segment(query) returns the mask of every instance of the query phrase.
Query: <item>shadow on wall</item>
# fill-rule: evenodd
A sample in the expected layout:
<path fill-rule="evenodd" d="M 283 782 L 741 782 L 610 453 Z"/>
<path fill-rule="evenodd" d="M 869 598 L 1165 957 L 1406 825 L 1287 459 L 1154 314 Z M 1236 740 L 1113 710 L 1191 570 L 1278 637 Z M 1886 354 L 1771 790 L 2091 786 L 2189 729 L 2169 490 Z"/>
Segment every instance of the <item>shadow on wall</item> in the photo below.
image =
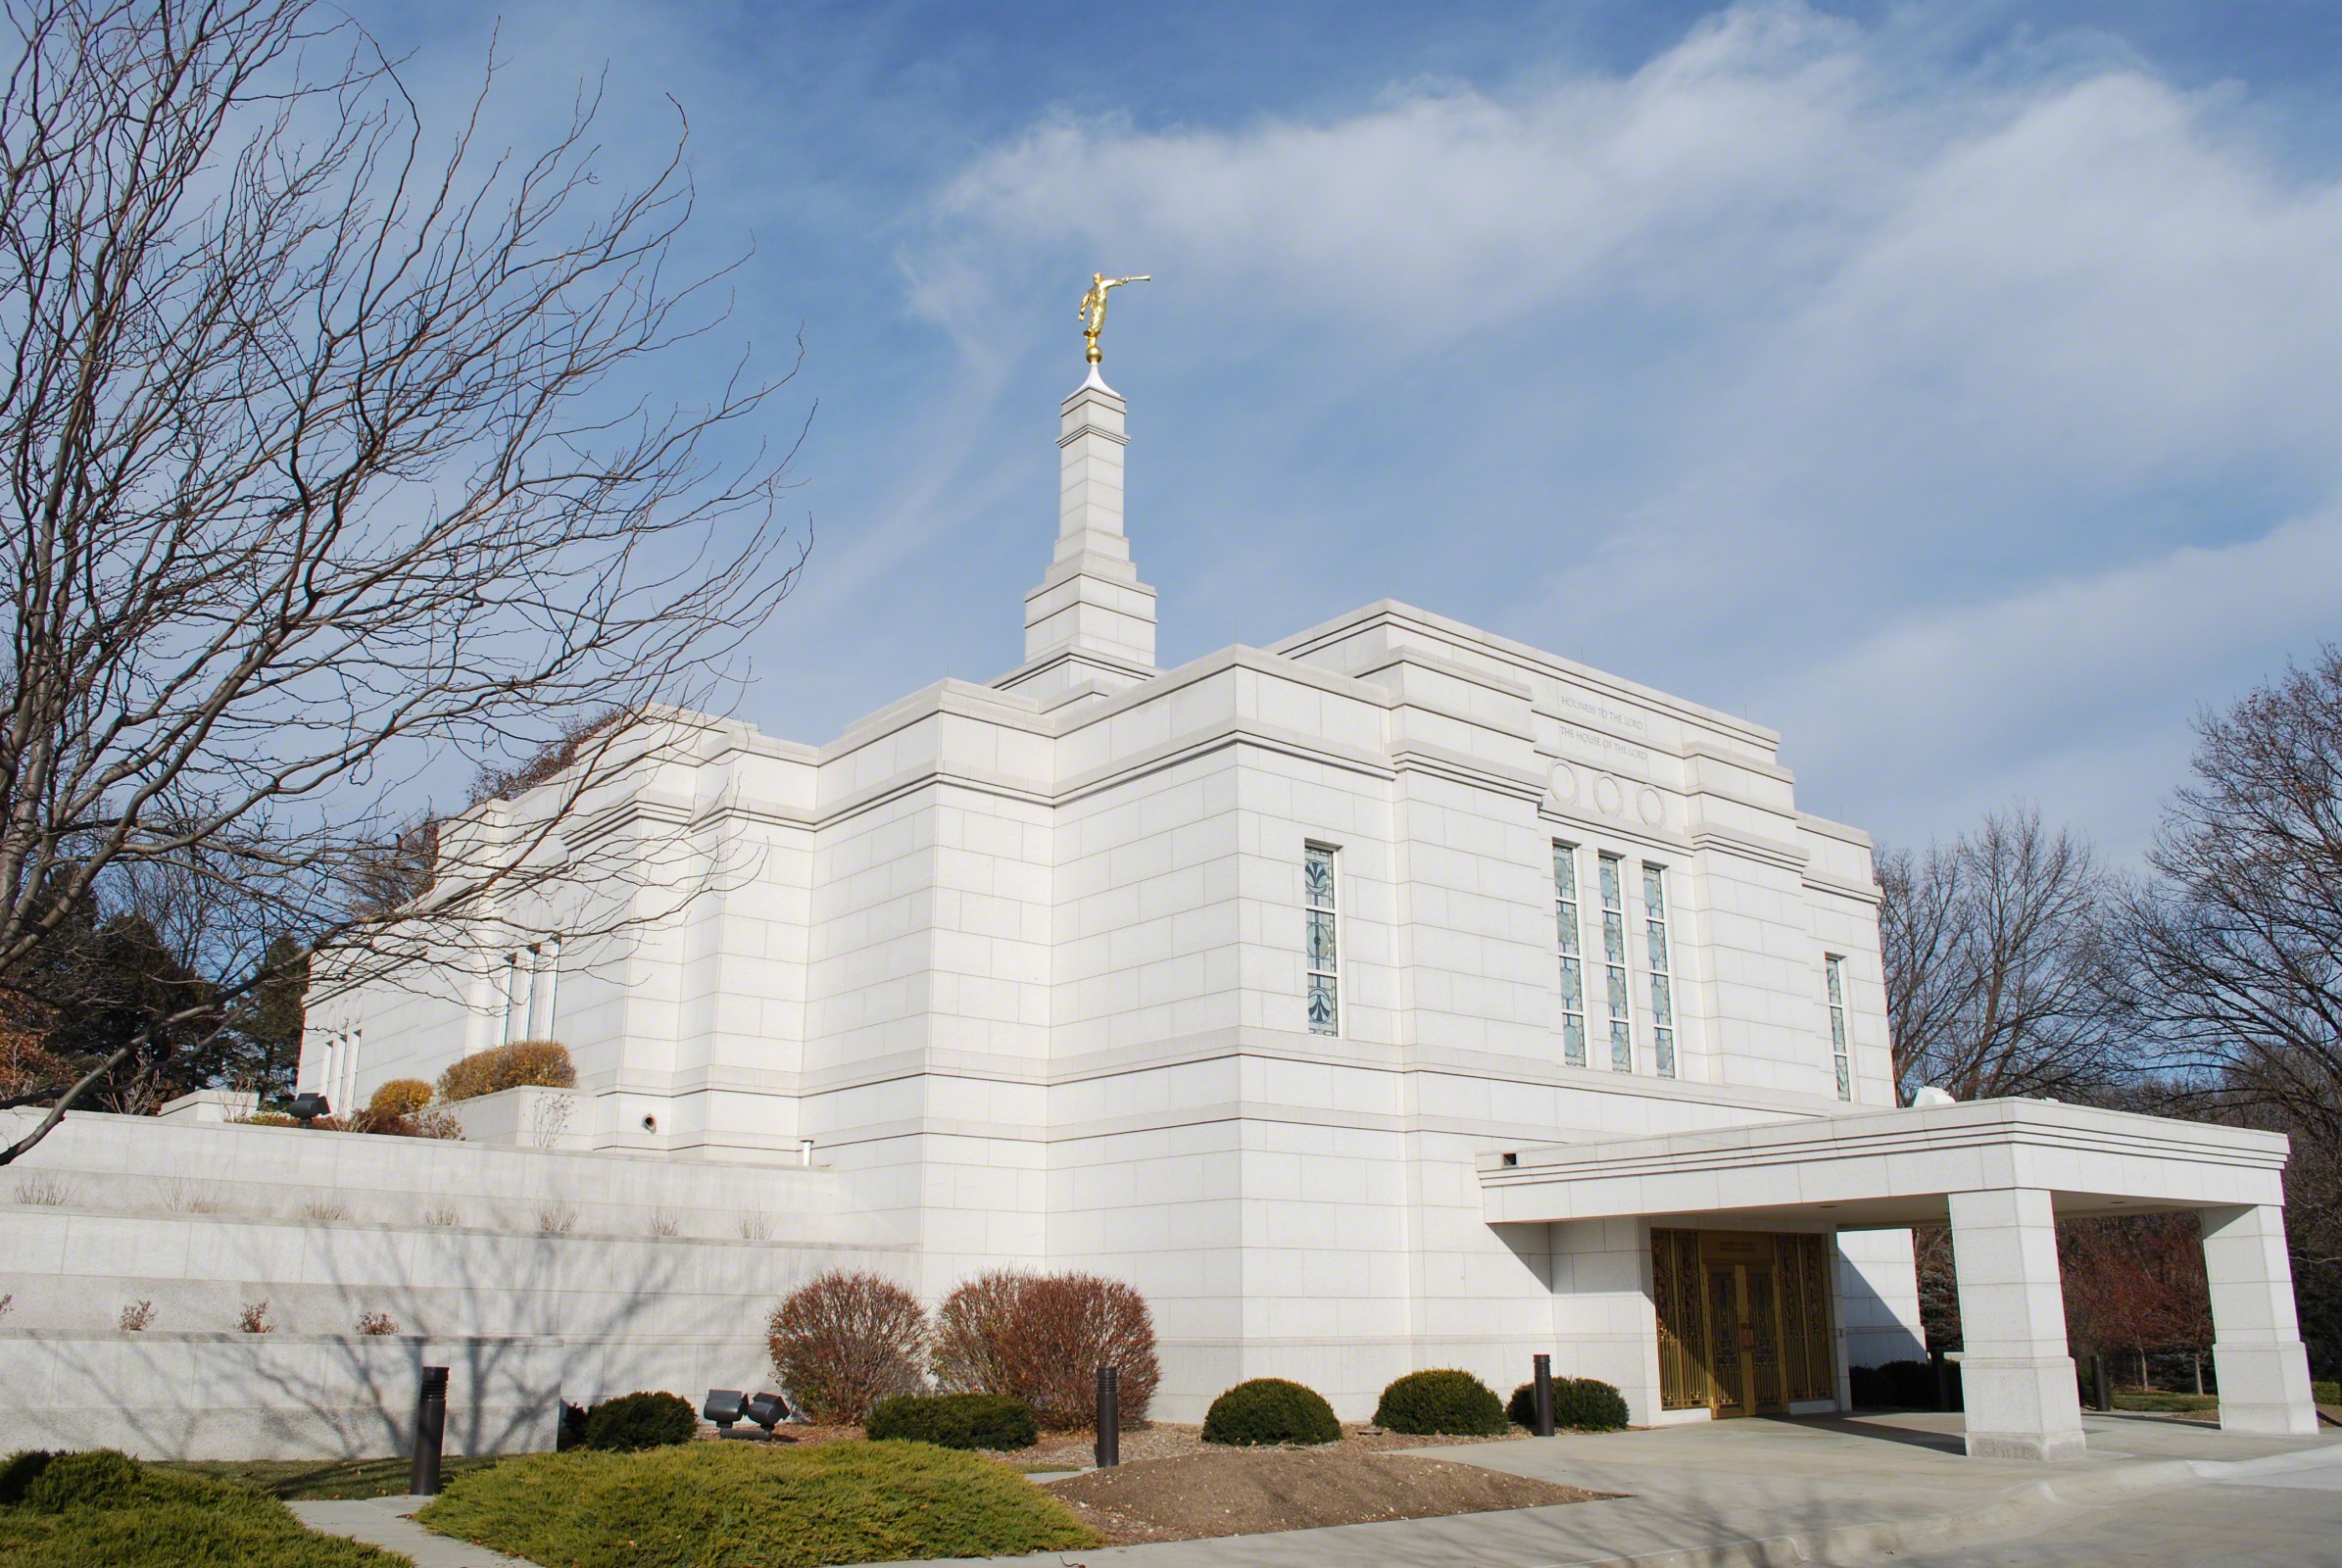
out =
<path fill-rule="evenodd" d="M 853 1220 L 811 1207 L 780 1214 L 781 1238 L 737 1205 L 772 1200 L 773 1184 L 822 1181 L 793 1169 L 700 1168 L 616 1155 L 512 1150 L 266 1128 L 110 1126 L 125 1117 L 69 1120 L 13 1204 L 0 1190 L 0 1296 L 13 1298 L 0 1330 L 0 1448 L 115 1446 L 145 1458 L 334 1458 L 396 1454 L 409 1447 L 422 1365 L 450 1367 L 449 1452 L 489 1453 L 553 1448 L 561 1398 L 581 1403 L 642 1388 L 683 1392 L 764 1379 L 763 1320 L 781 1294 L 831 1266 L 906 1273 L 904 1249 L 878 1243 Z M 268 1330 L 235 1333 L 240 1316 Z M 201 1183 L 169 1171 L 207 1170 Z"/>

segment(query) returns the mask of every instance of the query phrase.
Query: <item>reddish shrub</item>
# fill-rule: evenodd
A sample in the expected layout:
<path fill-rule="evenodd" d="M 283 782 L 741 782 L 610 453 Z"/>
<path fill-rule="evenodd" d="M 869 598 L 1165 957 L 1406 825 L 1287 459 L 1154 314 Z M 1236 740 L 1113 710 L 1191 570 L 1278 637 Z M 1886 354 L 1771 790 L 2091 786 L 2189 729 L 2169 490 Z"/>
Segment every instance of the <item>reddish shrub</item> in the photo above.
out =
<path fill-rule="evenodd" d="M 945 1301 L 938 1315 L 936 1368 L 947 1388 L 1010 1396 L 1030 1405 L 1047 1430 L 1069 1430 L 1090 1425 L 1094 1415 L 1097 1369 L 1105 1364 L 1119 1368 L 1120 1409 L 1127 1420 L 1144 1420 L 1159 1379 L 1150 1313 L 1144 1298 L 1127 1284 L 1087 1274 L 1027 1275 L 998 1270 L 963 1283 Z"/>
<path fill-rule="evenodd" d="M 785 1298 L 769 1318 L 768 1341 L 774 1371 L 793 1402 L 819 1421 L 860 1421 L 877 1400 L 920 1389 L 919 1367 L 930 1336 L 926 1316 L 914 1296 L 894 1282 L 871 1272 L 829 1271 Z"/>

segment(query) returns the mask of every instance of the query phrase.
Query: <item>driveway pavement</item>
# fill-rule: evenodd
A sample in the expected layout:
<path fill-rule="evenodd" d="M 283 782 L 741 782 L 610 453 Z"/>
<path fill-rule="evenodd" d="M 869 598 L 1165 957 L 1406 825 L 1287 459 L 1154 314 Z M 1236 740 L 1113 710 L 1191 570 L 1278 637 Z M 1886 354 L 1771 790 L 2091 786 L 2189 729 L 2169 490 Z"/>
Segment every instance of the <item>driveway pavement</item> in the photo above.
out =
<path fill-rule="evenodd" d="M 1091 1568 L 1553 1568 L 1656 1559 L 1676 1568 L 1773 1563 L 1973 1562 L 1977 1541 L 2019 1550 L 2043 1531 L 2082 1531 L 2083 1556 L 2010 1558 L 2027 1565 L 2186 1562 L 2240 1568 L 2259 1560 L 2224 1548 L 2209 1557 L 2123 1558 L 2087 1532 L 2113 1530 L 2146 1498 L 2178 1510 L 2187 1498 L 2264 1491 L 2288 1499 L 2257 1536 L 2249 1505 L 2230 1520 L 2271 1563 L 2322 1563 L 2332 1559 L 2301 1555 L 2306 1520 L 2342 1513 L 2329 1484 L 2342 1476 L 2342 1441 L 2247 1438 L 2170 1421 L 2085 1415 L 2091 1454 L 2070 1465 L 1969 1459 L 1961 1450 L 1957 1415 L 1743 1421 L 1419 1451 L 1627 1496 L 1602 1502 L 1090 1551 L 1063 1557 Z"/>
<path fill-rule="evenodd" d="M 1885 1558 L 1876 1553 L 1827 1555 L 1819 1561 L 1828 1568 L 1868 1568 L 1890 1561 L 1899 1568 L 2342 1568 L 2342 1455 L 2328 1449 L 2308 1465 L 2284 1459 L 2198 1465 L 2197 1483 L 2129 1495 L 2113 1502 L 2083 1503 L 2043 1515 L 2016 1531 L 1980 1533 L 1964 1543 Z"/>
<path fill-rule="evenodd" d="M 1892 1563 L 1898 1568 L 2093 1568 L 2116 1564 L 2155 1568 L 2342 1568 L 2342 1439 L 2255 1439 L 2155 1418 L 2084 1415 L 2090 1455 L 2070 1465 L 1969 1459 L 1962 1453 L 1957 1415 L 1729 1421 L 1664 1430 L 1414 1450 L 1625 1496 L 1581 1504 L 984 1561 L 1150 1568 L 1579 1568 L 1635 1561 L 1685 1568 L 1809 1563 L 1847 1568 Z M 515 1560 L 426 1534 L 400 1515 L 421 1499 L 383 1498 L 368 1502 L 292 1504 L 307 1524 L 410 1552 L 420 1568 L 504 1568 Z"/>

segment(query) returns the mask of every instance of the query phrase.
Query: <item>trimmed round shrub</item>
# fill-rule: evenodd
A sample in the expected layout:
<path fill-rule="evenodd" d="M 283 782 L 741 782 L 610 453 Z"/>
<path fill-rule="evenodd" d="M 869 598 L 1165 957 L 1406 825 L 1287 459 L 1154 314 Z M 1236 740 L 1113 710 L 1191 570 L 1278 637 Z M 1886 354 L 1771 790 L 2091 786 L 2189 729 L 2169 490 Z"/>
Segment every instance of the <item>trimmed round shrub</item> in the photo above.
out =
<path fill-rule="evenodd" d="M 466 1055 L 448 1067 L 438 1079 L 437 1092 L 441 1102 L 454 1102 L 522 1086 L 573 1087 L 577 1078 L 567 1048 L 555 1041 L 520 1041 Z"/>
<path fill-rule="evenodd" d="M 1217 1396 L 1207 1411 L 1200 1438 L 1206 1443 L 1236 1446 L 1315 1445 L 1336 1442 L 1341 1438 L 1341 1426 L 1329 1403 L 1313 1390 L 1293 1381 L 1261 1377 L 1239 1384 Z"/>
<path fill-rule="evenodd" d="M 1434 1369 L 1407 1374 L 1393 1381 L 1384 1391 L 1374 1416 L 1375 1424 L 1390 1431 L 1413 1435 L 1490 1436 L 1503 1434 L 1508 1425 L 1504 1405 L 1493 1392 L 1469 1372 L 1456 1369 Z"/>
<path fill-rule="evenodd" d="M 583 1446 L 604 1451 L 634 1451 L 689 1443 L 698 1433 L 698 1417 L 688 1400 L 664 1392 L 636 1392 L 600 1402 L 587 1410 Z"/>
<path fill-rule="evenodd" d="M 1125 1422 L 1144 1421 L 1160 1376 L 1150 1313 L 1144 1297 L 1124 1282 L 1079 1273 L 1037 1275 L 996 1270 L 961 1284 L 939 1308 L 934 1365 L 940 1382 L 949 1390 L 1004 1394 L 1028 1403 L 1045 1431 L 1076 1430 L 1094 1421 L 1097 1369 L 1109 1364 L 1119 1371 L 1119 1407 Z"/>
<path fill-rule="evenodd" d="M 1588 1432 L 1624 1430 L 1629 1424 L 1630 1410 L 1622 1394 L 1616 1387 L 1598 1379 L 1586 1378 L 1570 1378 L 1557 1385 L 1555 1395 L 1556 1427 Z"/>
<path fill-rule="evenodd" d="M 837 1270 L 819 1275 L 784 1299 L 768 1320 L 768 1348 L 775 1373 L 793 1402 L 817 1422 L 862 1421 L 879 1400 L 919 1391 L 920 1366 L 930 1335 L 926 1315 L 917 1298 L 902 1286 L 876 1273 Z"/>
<path fill-rule="evenodd" d="M 1554 1414 L 1556 1430 L 1581 1431 L 1622 1431 L 1629 1423 L 1629 1410 L 1622 1394 L 1613 1386 L 1597 1379 L 1561 1377 L 1554 1380 Z M 1505 1408 L 1511 1424 L 1535 1430 L 1534 1382 L 1517 1387 Z"/>
<path fill-rule="evenodd" d="M 22 1450 L 13 1454 L 0 1469 L 0 1505 L 15 1505 L 23 1502 L 29 1487 L 59 1455 L 55 1450 Z"/>
<path fill-rule="evenodd" d="M 25 1488 L 24 1503 L 38 1512 L 56 1513 L 72 1507 L 114 1507 L 128 1501 L 137 1491 L 143 1474 L 137 1463 L 117 1450 L 99 1449 L 56 1455 Z"/>
<path fill-rule="evenodd" d="M 865 1436 L 872 1441 L 894 1440 L 923 1442 L 947 1448 L 1005 1451 L 1031 1447 L 1038 1442 L 1039 1430 L 1033 1410 L 1021 1401 L 1001 1395 L 968 1393 L 962 1394 L 896 1396 L 874 1404 L 865 1421 Z"/>

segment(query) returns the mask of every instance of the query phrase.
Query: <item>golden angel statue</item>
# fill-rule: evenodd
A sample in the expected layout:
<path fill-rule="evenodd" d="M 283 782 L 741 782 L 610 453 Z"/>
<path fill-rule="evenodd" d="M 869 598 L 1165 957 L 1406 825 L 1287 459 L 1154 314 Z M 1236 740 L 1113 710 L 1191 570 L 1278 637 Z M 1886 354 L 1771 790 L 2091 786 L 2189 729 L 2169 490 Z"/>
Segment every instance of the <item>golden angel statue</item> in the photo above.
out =
<path fill-rule="evenodd" d="M 1094 274 L 1093 281 L 1077 312 L 1084 322 L 1088 364 L 1096 365 L 1101 362 L 1099 337 L 1106 317 L 1108 292 L 1116 287 L 1131 283 L 1151 280 L 1150 273 L 1109 278 L 1101 272 Z"/>

